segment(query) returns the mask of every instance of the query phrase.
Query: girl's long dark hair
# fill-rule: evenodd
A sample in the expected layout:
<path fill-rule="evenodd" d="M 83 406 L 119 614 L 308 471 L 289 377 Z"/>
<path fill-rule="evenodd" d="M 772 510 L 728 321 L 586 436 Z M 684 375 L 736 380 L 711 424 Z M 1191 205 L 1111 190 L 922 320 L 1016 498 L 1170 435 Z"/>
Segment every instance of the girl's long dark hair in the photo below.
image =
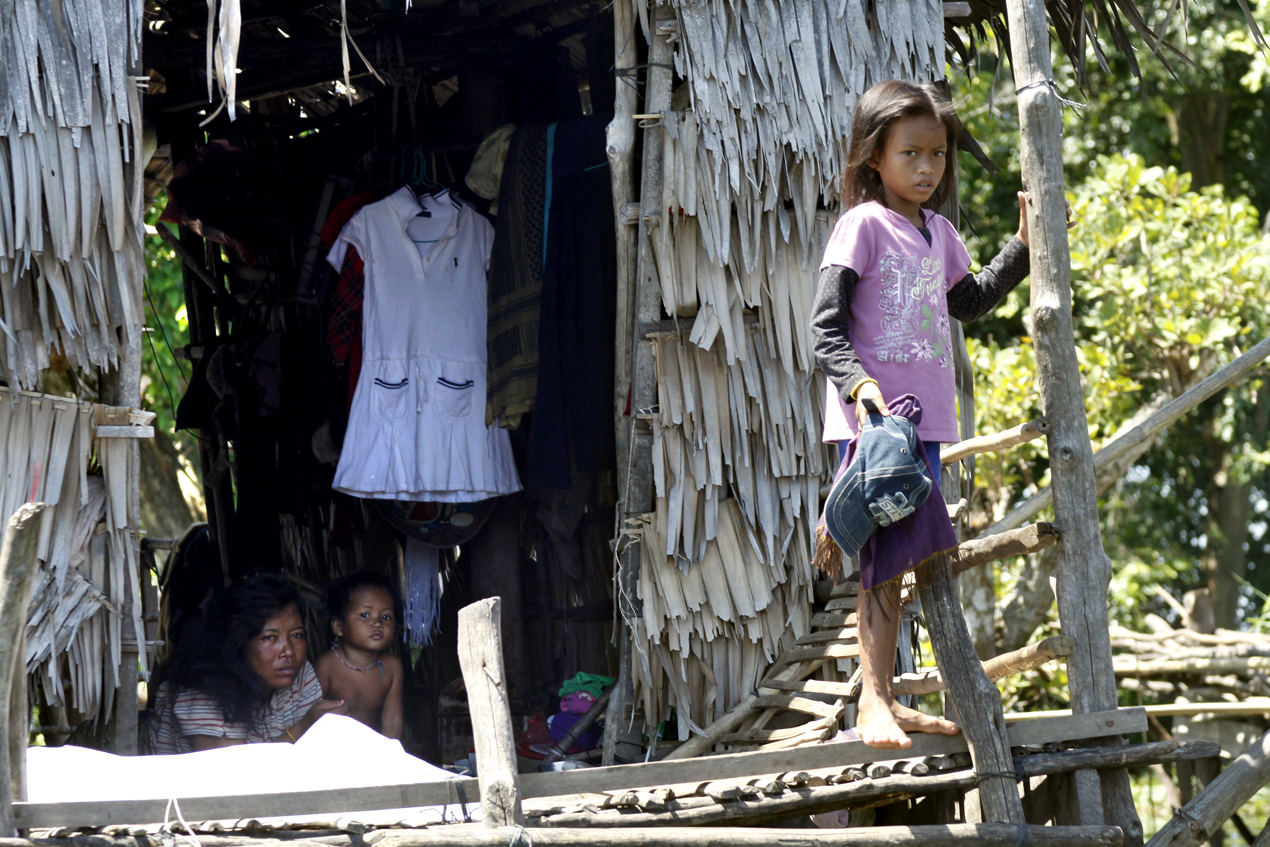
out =
<path fill-rule="evenodd" d="M 938 207 L 945 198 L 955 170 L 956 156 L 955 142 L 960 125 L 950 100 L 934 83 L 914 83 L 898 80 L 888 80 L 870 87 L 859 99 L 853 118 L 852 134 L 846 169 L 843 178 L 843 192 L 846 209 L 870 201 L 884 202 L 881 178 L 871 163 L 883 152 L 892 124 L 905 117 L 928 116 L 937 119 L 946 127 L 948 138 L 947 165 L 940 183 L 926 205 L 930 207 Z"/>
<path fill-rule="evenodd" d="M 304 621 L 305 609 L 300 593 L 278 572 L 253 571 L 217 595 L 201 617 L 187 626 L 170 656 L 156 672 L 152 684 L 155 690 L 164 682 L 170 682 L 173 696 L 180 688 L 193 688 L 210 696 L 220 705 L 226 722 L 255 725 L 274 693 L 252 668 L 246 654 L 247 645 L 262 631 L 267 620 L 293 606 Z"/>

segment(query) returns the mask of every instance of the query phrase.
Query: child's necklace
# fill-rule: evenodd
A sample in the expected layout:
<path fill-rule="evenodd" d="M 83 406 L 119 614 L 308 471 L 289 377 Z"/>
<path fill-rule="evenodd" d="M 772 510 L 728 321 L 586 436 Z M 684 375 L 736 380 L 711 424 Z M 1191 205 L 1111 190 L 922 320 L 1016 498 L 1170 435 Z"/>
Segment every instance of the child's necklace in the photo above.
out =
<path fill-rule="evenodd" d="M 332 652 L 336 655 L 338 660 L 347 668 L 362 673 L 368 670 L 378 668 L 382 679 L 383 676 L 383 661 L 379 658 L 371 665 L 364 667 L 359 667 L 352 665 L 345 660 L 338 650 L 338 645 L 333 643 L 331 647 Z"/>

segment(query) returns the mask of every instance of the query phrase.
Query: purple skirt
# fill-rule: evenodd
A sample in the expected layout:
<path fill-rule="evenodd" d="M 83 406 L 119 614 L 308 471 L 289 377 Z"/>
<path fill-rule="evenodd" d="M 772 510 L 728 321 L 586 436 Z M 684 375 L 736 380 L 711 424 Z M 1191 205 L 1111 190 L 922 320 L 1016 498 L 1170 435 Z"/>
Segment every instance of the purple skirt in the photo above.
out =
<path fill-rule="evenodd" d="M 940 482 L 939 442 L 925 441 L 927 471 L 934 485 L 931 495 L 913 514 L 888 526 L 876 528 L 860 551 L 859 560 L 862 589 L 868 590 L 913 569 L 934 554 L 956 548 L 958 541 L 939 488 Z M 835 481 L 843 474 L 853 459 L 859 436 L 846 442 Z"/>

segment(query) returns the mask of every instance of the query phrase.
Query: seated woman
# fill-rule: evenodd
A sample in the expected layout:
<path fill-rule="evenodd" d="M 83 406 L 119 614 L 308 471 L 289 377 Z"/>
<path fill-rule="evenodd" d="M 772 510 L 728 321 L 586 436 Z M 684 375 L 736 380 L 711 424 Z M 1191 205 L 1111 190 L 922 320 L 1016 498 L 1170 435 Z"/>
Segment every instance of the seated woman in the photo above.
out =
<path fill-rule="evenodd" d="M 201 621 L 188 627 L 172 655 L 156 671 L 152 684 L 158 687 L 152 702 L 154 713 L 143 730 L 142 751 L 153 754 L 182 753 L 240 744 L 277 741 L 294 742 L 325 713 L 345 713 L 342 701 L 323 700 L 321 687 L 307 656 L 301 597 L 282 575 L 258 570 L 223 591 L 211 604 Z"/>

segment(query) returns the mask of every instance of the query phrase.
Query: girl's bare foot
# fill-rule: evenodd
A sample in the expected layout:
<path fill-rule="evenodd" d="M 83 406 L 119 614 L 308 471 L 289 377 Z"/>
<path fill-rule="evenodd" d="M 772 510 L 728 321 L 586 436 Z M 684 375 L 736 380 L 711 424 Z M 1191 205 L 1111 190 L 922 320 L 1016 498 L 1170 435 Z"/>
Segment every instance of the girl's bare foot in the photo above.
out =
<path fill-rule="evenodd" d="M 921 732 L 950 735 L 959 734 L 960 730 L 954 723 L 945 719 L 925 714 L 893 702 L 889 704 L 879 701 L 872 705 L 860 704 L 857 721 L 857 730 L 861 738 L 867 746 L 884 749 L 908 749 L 913 743 L 905 732 Z"/>

